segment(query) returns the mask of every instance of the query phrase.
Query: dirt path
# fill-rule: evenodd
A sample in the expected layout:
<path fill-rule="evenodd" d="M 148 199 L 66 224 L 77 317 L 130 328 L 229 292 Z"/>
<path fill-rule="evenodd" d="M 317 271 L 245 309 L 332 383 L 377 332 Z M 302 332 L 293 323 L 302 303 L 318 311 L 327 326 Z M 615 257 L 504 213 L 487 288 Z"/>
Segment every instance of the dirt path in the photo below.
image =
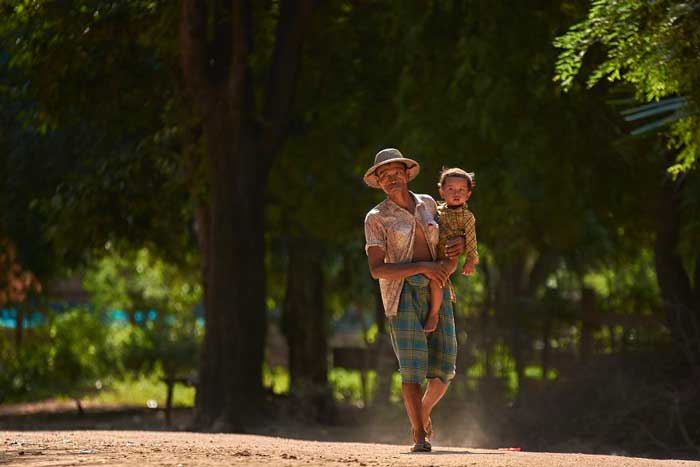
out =
<path fill-rule="evenodd" d="M 510 452 L 437 446 L 430 454 L 411 454 L 406 446 L 379 444 L 304 441 L 256 435 L 212 434 L 181 432 L 106 431 L 0 431 L 0 465 L 56 467 L 88 465 L 133 466 L 157 465 L 174 467 L 227 465 L 264 466 L 461 466 L 531 466 L 535 467 L 562 466 L 588 467 L 611 466 L 619 467 L 674 466 L 700 467 L 700 461 L 654 460 L 628 457 L 524 452 Z"/>

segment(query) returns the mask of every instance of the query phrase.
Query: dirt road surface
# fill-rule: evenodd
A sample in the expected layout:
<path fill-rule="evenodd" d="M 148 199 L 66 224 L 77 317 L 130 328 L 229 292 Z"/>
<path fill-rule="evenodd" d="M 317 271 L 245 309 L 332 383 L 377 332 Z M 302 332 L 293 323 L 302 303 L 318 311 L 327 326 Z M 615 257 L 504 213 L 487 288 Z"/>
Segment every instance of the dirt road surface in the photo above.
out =
<path fill-rule="evenodd" d="M 660 460 L 615 456 L 528 452 L 515 452 L 457 447 L 435 446 L 432 453 L 412 454 L 407 446 L 397 445 L 295 440 L 270 436 L 181 432 L 110 431 L 0 431 L 0 465 L 49 467 L 82 466 L 171 466 L 175 467 L 232 465 L 237 466 L 397 466 L 484 466 L 522 466 L 545 467 L 564 466 L 587 467 L 611 466 L 620 467 L 675 466 L 700 467 L 699 461 Z"/>

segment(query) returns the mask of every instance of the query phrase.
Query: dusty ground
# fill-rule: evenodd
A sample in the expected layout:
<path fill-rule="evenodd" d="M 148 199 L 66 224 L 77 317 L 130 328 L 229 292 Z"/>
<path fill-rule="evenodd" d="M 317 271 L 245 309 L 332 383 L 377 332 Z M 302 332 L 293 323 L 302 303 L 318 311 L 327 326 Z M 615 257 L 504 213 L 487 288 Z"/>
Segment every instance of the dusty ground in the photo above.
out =
<path fill-rule="evenodd" d="M 151 465 L 181 467 L 197 465 L 206 466 L 222 465 L 269 466 L 499 466 L 535 466 L 539 467 L 560 466 L 592 467 L 607 466 L 625 467 L 670 466 L 700 466 L 700 461 L 656 460 L 616 456 L 523 452 L 509 452 L 458 447 L 436 446 L 431 454 L 411 454 L 407 446 L 384 444 L 373 444 L 298 440 L 259 435 L 213 434 L 185 432 L 140 431 L 0 431 L 0 464 L 22 466 L 59 466 L 104 465 L 118 466 L 127 465 Z"/>
<path fill-rule="evenodd" d="M 38 403 L 0 405 L 0 465 L 33 466 L 157 465 L 178 467 L 226 465 L 307 466 L 527 466 L 547 467 L 552 466 L 691 466 L 700 467 L 700 461 L 662 460 L 634 457 L 612 446 L 592 445 L 584 439 L 567 437 L 560 443 L 533 444 L 520 436 L 490 437 L 487 429 L 474 421 L 473 410 L 459 411 L 446 405 L 433 419 L 437 432 L 433 454 L 411 454 L 407 444 L 409 436 L 406 417 L 401 407 L 394 407 L 382 412 L 373 411 L 341 410 L 332 424 L 318 424 L 290 404 L 280 404 L 274 413 L 267 413 L 245 426 L 247 434 L 214 434 L 189 431 L 192 424 L 192 409 L 178 409 L 173 412 L 172 425 L 167 425 L 164 411 L 144 408 L 83 403 L 84 413 L 79 415 L 72 401 L 47 401 Z M 520 446 L 521 452 L 497 450 L 499 446 Z M 642 450 L 640 456 L 659 457 L 650 451 Z M 615 453 L 620 455 L 594 455 L 590 453 Z M 680 457 L 667 454 L 663 457 Z"/>

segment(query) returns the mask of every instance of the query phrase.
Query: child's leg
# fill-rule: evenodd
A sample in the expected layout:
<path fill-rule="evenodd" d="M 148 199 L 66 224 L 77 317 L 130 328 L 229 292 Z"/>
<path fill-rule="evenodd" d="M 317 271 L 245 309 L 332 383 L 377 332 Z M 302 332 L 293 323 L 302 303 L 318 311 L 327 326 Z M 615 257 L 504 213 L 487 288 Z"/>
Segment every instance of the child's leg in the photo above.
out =
<path fill-rule="evenodd" d="M 439 317 L 439 311 L 442 304 L 443 296 L 443 290 L 439 282 L 431 280 L 430 283 L 430 309 L 428 317 L 424 326 L 424 333 L 432 332 L 436 329 Z"/>

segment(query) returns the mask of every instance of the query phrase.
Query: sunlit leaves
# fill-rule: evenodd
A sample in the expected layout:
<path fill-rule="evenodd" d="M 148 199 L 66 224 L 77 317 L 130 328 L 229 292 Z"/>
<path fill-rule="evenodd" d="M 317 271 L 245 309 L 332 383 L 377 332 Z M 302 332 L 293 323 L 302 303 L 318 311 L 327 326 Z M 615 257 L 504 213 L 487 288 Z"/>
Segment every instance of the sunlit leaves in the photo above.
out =
<path fill-rule="evenodd" d="M 697 3 L 674 0 L 647 1 L 625 0 L 596 0 L 592 4 L 586 19 L 570 28 L 568 32 L 555 40 L 554 45 L 561 49 L 556 67 L 555 79 L 566 91 L 572 88 L 588 54 L 594 49 L 601 48 L 604 54 L 603 60 L 593 64 L 593 68 L 586 80 L 586 85 L 590 88 L 603 80 L 612 81 L 623 81 L 632 85 L 640 101 L 649 102 L 680 95 L 687 97 L 692 103 L 688 115 L 696 113 L 700 94 L 700 8 Z M 698 133 L 700 129 L 696 118 L 687 117 L 679 121 L 668 121 L 671 146 L 679 149 L 678 163 L 670 169 L 674 173 L 691 168 L 698 157 Z"/>
<path fill-rule="evenodd" d="M 190 257 L 180 265 L 170 264 L 146 248 L 119 253 L 111 244 L 106 246 L 106 255 L 98 261 L 86 272 L 84 287 L 90 292 L 92 301 L 104 315 L 109 316 L 115 311 L 125 312 L 130 318 L 128 329 L 119 331 L 119 342 L 114 343 L 122 349 L 125 368 L 136 372 L 153 370 L 158 364 L 166 375 L 174 377 L 193 372 L 198 363 L 198 350 L 202 335 L 202 327 L 196 323 L 195 307 L 201 302 L 203 293 L 194 259 Z M 140 320 L 134 319 L 137 315 L 142 316 Z"/>
<path fill-rule="evenodd" d="M 181 269 L 158 258 L 154 253 L 144 248 L 131 252 L 119 254 L 110 246 L 105 256 L 97 261 L 89 270 L 85 279 L 85 287 L 91 294 L 95 305 L 104 310 L 118 309 L 132 312 L 138 310 L 146 312 L 154 308 L 162 313 L 173 313 L 191 316 L 193 307 L 201 300 L 202 290 L 194 265 L 185 269 Z"/>

